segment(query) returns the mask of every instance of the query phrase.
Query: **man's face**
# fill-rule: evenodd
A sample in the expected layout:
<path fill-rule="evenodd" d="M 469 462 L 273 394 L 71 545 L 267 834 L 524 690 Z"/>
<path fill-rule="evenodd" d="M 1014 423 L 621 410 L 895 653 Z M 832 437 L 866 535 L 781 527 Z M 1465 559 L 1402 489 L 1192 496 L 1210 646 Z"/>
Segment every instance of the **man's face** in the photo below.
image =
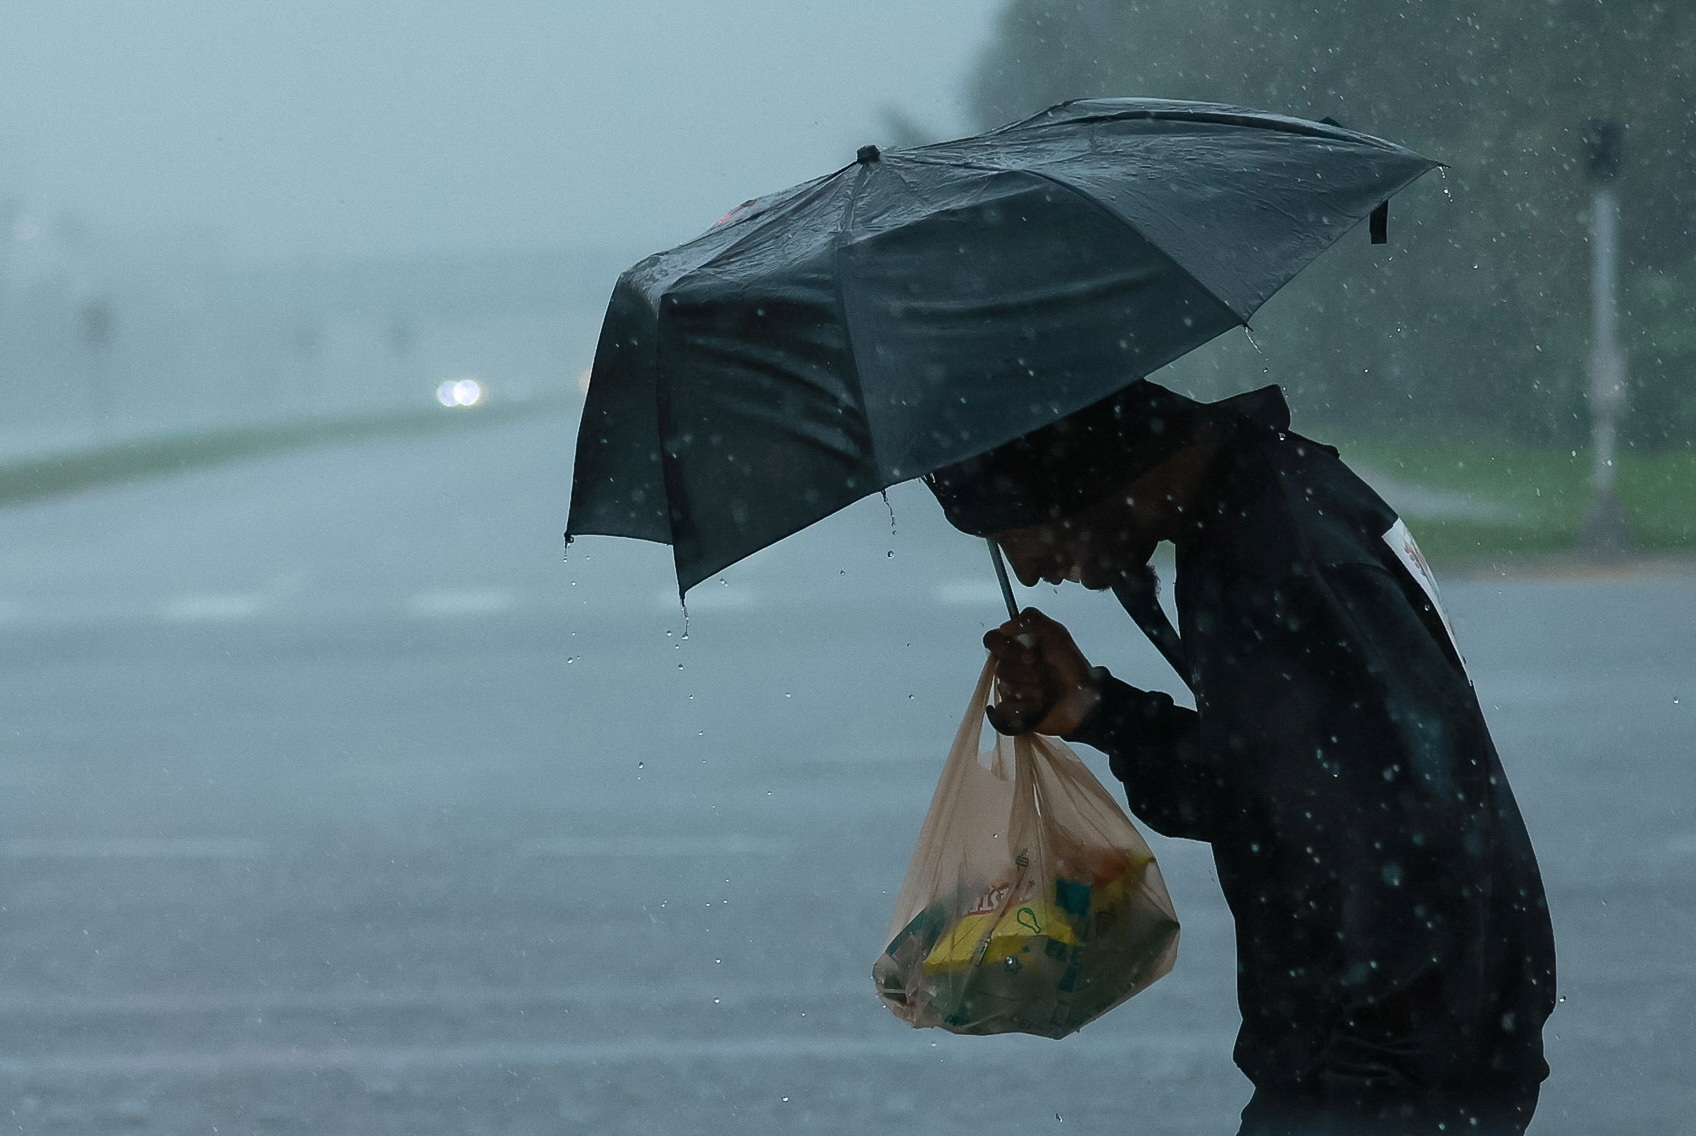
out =
<path fill-rule="evenodd" d="M 1207 463 L 1211 461 L 1217 447 L 1210 440 L 1184 449 L 1130 485 L 1077 514 L 1054 521 L 993 534 L 1023 584 L 1075 582 L 1093 590 L 1106 590 L 1144 568 L 1159 541 L 1176 537 L 1193 502 Z"/>
<path fill-rule="evenodd" d="M 1070 580 L 1093 590 L 1107 590 L 1147 563 L 1160 538 L 1137 514 L 1133 501 L 1127 505 L 1124 493 L 1118 493 L 1082 512 L 1066 518 L 1021 529 L 1007 530 L 994 536 L 1006 554 L 1015 574 L 1026 587 L 1044 581 L 1055 584 Z"/>

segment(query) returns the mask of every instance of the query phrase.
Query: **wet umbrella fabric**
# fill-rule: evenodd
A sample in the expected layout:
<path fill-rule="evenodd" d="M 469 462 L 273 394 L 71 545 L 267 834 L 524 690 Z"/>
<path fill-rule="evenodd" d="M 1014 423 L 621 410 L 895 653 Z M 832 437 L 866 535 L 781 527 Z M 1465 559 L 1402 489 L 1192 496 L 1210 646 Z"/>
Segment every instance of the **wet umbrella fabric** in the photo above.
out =
<path fill-rule="evenodd" d="M 699 239 L 639 262 L 619 279 L 606 314 L 578 440 L 568 533 L 626 536 L 672 544 L 680 590 L 871 493 L 983 452 L 1091 404 L 1248 319 L 1280 286 L 1390 197 L 1437 164 L 1398 145 L 1324 124 L 1213 104 L 1131 99 L 1074 101 L 975 138 L 895 152 L 864 148 L 852 166 L 739 208 Z"/>

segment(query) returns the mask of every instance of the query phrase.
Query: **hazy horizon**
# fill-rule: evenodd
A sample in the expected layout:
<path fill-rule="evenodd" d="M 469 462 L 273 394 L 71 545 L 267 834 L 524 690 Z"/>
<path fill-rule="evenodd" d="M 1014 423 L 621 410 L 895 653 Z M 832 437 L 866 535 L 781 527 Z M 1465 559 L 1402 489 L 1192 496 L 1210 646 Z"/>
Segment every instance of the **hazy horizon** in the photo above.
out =
<path fill-rule="evenodd" d="M 105 234 L 191 233 L 236 262 L 538 246 L 663 246 L 702 230 L 734 203 L 846 164 L 860 143 L 887 140 L 883 109 L 893 106 L 939 134 L 969 129 L 961 93 L 971 59 L 990 31 L 999 0 L 949 0 L 921 7 L 874 0 L 852 7 L 751 0 L 728 6 L 678 0 L 631 0 L 615 8 L 531 3 L 300 5 L 96 2 L 0 4 L 0 193 L 33 217 L 66 218 Z"/>

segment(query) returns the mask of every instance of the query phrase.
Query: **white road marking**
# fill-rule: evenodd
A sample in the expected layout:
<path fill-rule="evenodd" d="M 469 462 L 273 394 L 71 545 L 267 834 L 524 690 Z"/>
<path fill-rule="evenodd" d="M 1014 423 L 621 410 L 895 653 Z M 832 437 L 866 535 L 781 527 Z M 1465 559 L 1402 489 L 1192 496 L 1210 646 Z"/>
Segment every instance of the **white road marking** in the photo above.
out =
<path fill-rule="evenodd" d="M 0 790 L 30 790 L 42 787 L 64 784 L 65 778 L 62 773 L 51 770 L 12 769 L 0 772 Z"/>
<path fill-rule="evenodd" d="M 463 617 L 496 614 L 510 610 L 517 606 L 516 599 L 511 592 L 495 589 L 448 589 L 419 592 L 408 601 L 407 610 L 412 616 L 426 618 Z"/>
<path fill-rule="evenodd" d="M 1668 852 L 1678 856 L 1696 856 L 1696 834 L 1688 834 L 1668 840 L 1666 847 Z"/>
<path fill-rule="evenodd" d="M 107 838 L 103 839 L 12 839 L 0 844 L 0 854 L 9 859 L 63 859 L 80 860 L 113 859 L 254 859 L 264 855 L 264 845 L 259 841 L 243 839 L 193 838 Z"/>
<path fill-rule="evenodd" d="M 159 615 L 166 620 L 176 622 L 230 622 L 248 619 L 258 615 L 266 606 L 266 597 L 258 594 L 238 593 L 210 593 L 182 596 L 167 601 L 159 607 Z"/>
<path fill-rule="evenodd" d="M 620 837 L 577 837 L 567 836 L 530 840 L 519 845 L 520 855 L 573 858 L 702 858 L 724 856 L 757 856 L 780 857 L 791 853 L 792 844 L 778 839 L 737 835 L 718 838 L 669 837 L 656 835 Z"/>
<path fill-rule="evenodd" d="M 1003 599 L 999 585 L 994 579 L 962 579 L 941 582 L 935 585 L 931 591 L 938 604 L 954 607 L 982 606 L 1002 611 Z"/>

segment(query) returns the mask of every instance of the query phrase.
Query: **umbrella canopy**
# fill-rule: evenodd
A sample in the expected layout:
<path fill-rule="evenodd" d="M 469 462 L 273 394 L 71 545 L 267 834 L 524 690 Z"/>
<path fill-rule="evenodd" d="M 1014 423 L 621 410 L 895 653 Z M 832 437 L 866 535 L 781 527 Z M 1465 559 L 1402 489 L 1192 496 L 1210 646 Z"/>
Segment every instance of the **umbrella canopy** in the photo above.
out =
<path fill-rule="evenodd" d="M 1077 100 L 975 138 L 903 150 L 862 149 L 854 163 L 819 179 L 743 205 L 700 238 L 642 261 L 619 278 L 605 318 L 579 432 L 568 533 L 628 536 L 672 544 L 680 591 L 866 495 L 986 451 L 1095 402 L 1248 319 L 1281 286 L 1389 197 L 1438 164 L 1395 144 L 1329 125 L 1221 105 L 1142 99 Z"/>

